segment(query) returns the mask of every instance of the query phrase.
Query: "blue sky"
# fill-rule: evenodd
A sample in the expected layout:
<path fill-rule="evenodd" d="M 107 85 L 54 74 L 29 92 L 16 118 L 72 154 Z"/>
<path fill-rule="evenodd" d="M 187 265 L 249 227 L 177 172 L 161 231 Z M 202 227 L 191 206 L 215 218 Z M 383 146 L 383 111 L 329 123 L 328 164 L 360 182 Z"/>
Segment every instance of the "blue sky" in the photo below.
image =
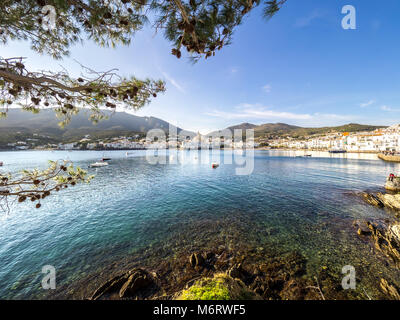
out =
<path fill-rule="evenodd" d="M 60 69 L 60 64 L 79 75 L 79 66 L 74 59 L 87 66 L 100 71 L 118 68 L 121 74 L 167 80 L 167 92 L 135 114 L 158 117 L 189 130 L 207 132 L 243 122 L 255 123 L 280 122 L 304 126 L 338 125 L 351 122 L 388 125 L 400 122 L 400 22 L 398 15 L 400 4 L 398 0 L 373 1 L 353 0 L 342 1 L 308 0 L 289 0 L 279 13 L 268 22 L 262 19 L 261 9 L 255 10 L 235 32 L 233 44 L 218 52 L 216 56 L 193 65 L 186 57 L 180 60 L 170 54 L 171 47 L 161 34 L 155 35 L 149 27 L 135 36 L 130 47 L 120 47 L 116 49 L 99 48 L 90 42 L 73 47 L 71 57 L 58 62 L 46 56 L 40 56 L 31 51 L 27 43 L 11 43 L 0 51 L 3 57 L 22 56 L 28 57 L 27 64 L 36 69 Z M 346 4 L 354 5 L 357 15 L 357 30 L 345 30 L 341 28 L 342 8 Z"/>

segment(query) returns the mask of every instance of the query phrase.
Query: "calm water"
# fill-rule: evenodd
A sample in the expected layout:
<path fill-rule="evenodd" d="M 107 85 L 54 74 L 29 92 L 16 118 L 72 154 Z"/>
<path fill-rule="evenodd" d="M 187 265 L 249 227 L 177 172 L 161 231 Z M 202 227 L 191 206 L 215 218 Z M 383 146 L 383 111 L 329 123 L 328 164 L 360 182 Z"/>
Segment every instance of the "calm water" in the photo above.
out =
<path fill-rule="evenodd" d="M 384 183 L 386 175 L 399 170 L 399 165 L 381 162 L 372 155 L 344 155 L 332 156 L 315 153 L 313 158 L 296 158 L 294 153 L 259 151 L 255 153 L 255 166 L 253 174 L 246 176 L 235 176 L 235 166 L 222 164 L 218 169 L 212 170 L 209 164 L 198 163 L 197 151 L 184 151 L 191 160 L 182 164 L 152 165 L 147 162 L 143 151 L 135 151 L 127 158 L 123 152 L 35 152 L 1 152 L 0 158 L 5 164 L 1 171 L 17 172 L 23 168 L 46 168 L 47 160 L 69 159 L 83 168 L 104 156 L 113 158 L 109 167 L 88 170 L 97 176 L 90 184 L 77 186 L 45 200 L 38 211 L 29 202 L 21 206 L 13 207 L 9 215 L 0 214 L 0 299 L 39 298 L 45 295 L 40 285 L 42 277 L 41 268 L 45 265 L 54 265 L 57 271 L 57 284 L 62 286 L 88 276 L 117 261 L 122 264 L 131 256 L 145 260 L 163 246 L 165 257 L 154 257 L 160 259 L 166 258 L 180 248 L 190 250 L 216 241 L 228 246 L 239 239 L 251 247 L 269 247 L 281 252 L 297 250 L 307 258 L 309 275 L 324 266 L 332 266 L 340 272 L 342 266 L 350 264 L 360 271 L 361 282 L 366 289 L 374 287 L 379 272 L 396 283 L 400 282 L 399 274 L 370 253 L 370 247 L 358 238 L 351 226 L 353 219 L 385 219 L 391 217 L 384 211 L 365 204 L 351 192 L 380 188 Z"/>

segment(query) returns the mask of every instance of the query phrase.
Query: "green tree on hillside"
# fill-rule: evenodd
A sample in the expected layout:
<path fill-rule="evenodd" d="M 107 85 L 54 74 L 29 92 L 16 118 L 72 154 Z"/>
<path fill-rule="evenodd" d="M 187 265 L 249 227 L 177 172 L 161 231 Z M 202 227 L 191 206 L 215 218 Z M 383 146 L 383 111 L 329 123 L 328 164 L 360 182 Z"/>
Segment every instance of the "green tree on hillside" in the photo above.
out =
<path fill-rule="evenodd" d="M 76 43 L 91 40 L 101 47 L 129 45 L 133 35 L 149 23 L 158 32 L 162 32 L 166 39 L 170 41 L 172 48 L 171 53 L 178 58 L 182 57 L 184 48 L 193 61 L 214 56 L 216 51 L 231 43 L 235 27 L 239 26 L 247 14 L 262 3 L 265 17 L 270 19 L 287 0 L 272 0 L 268 1 L 254 0 L 2 0 L 0 4 L 0 43 L 5 44 L 14 40 L 29 41 L 33 50 L 39 53 L 48 55 L 55 59 L 61 59 L 69 54 L 70 47 Z M 117 106 L 137 110 L 165 91 L 165 84 L 162 80 L 139 79 L 134 76 L 122 77 L 117 74 L 117 70 L 99 72 L 82 66 L 82 75 L 77 78 L 70 76 L 67 70 L 57 71 L 34 71 L 29 68 L 28 62 L 22 57 L 0 57 L 0 115 L 6 117 L 9 105 L 19 103 L 26 111 L 39 112 L 41 108 L 53 106 L 63 125 L 67 124 L 72 116 L 79 111 L 78 106 L 91 109 L 91 120 L 96 121 L 104 118 L 103 109 L 114 110 Z M 0 175 L 0 201 L 16 194 L 15 189 L 22 178 L 27 183 L 33 183 L 28 179 L 30 175 L 19 177 L 4 176 Z M 48 195 L 49 190 L 38 191 L 34 187 L 30 193 L 39 202 L 38 196 Z M 57 178 L 50 175 L 40 175 L 41 179 L 48 177 Z M 56 173 L 60 169 L 61 163 L 55 167 Z M 69 181 L 79 182 L 76 176 Z M 21 202 L 26 198 L 18 197 Z"/>

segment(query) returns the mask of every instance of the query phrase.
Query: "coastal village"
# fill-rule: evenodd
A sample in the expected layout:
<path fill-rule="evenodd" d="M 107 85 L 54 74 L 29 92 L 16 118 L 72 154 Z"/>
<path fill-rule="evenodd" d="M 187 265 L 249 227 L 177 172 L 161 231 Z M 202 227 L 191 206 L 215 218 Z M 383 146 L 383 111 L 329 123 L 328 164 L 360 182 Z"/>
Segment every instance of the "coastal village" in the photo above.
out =
<path fill-rule="evenodd" d="M 197 134 L 198 135 L 169 136 L 163 141 L 146 137 L 142 134 L 138 134 L 131 136 L 122 136 L 104 139 L 93 139 L 90 135 L 86 135 L 83 139 L 75 142 L 41 145 L 37 143 L 38 139 L 33 138 L 8 144 L 8 148 L 14 150 L 42 149 L 65 150 L 133 150 L 169 148 L 188 149 L 210 149 L 214 148 L 237 149 L 251 148 L 254 144 L 254 148 L 275 149 L 309 150 L 318 151 L 341 150 L 348 152 L 380 153 L 385 152 L 400 153 L 400 124 L 389 127 L 378 129 L 372 131 L 351 133 L 349 132 L 334 132 L 323 135 L 315 135 L 307 137 L 301 139 L 288 136 L 282 137 L 278 135 L 265 137 L 258 137 L 244 141 L 240 139 L 236 140 L 227 134 L 222 135 L 226 131 L 221 131 L 221 136 L 214 134 L 212 136 Z"/>
<path fill-rule="evenodd" d="M 332 133 L 328 135 L 313 137 L 309 137 L 305 139 L 299 140 L 289 137 L 285 138 L 265 139 L 260 139 L 259 144 L 267 145 L 271 148 L 284 149 L 307 150 L 323 151 L 334 150 L 343 150 L 349 152 L 359 152 L 374 153 L 389 152 L 400 153 L 400 124 L 399 124 L 386 128 L 378 129 L 371 132 L 363 132 L 351 133 L 347 132 L 341 133 Z"/>

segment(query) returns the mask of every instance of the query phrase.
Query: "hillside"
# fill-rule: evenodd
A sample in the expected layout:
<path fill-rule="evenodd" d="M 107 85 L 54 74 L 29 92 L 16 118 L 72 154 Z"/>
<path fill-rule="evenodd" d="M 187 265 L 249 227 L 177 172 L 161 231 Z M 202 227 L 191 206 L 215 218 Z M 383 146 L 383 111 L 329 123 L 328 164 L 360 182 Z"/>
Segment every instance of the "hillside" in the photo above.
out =
<path fill-rule="evenodd" d="M 290 136 L 294 138 L 301 138 L 313 135 L 323 135 L 328 134 L 334 132 L 349 132 L 372 131 L 379 128 L 383 128 L 383 126 L 377 126 L 356 124 L 352 123 L 340 126 L 332 127 L 328 127 L 312 128 L 302 127 L 280 123 L 269 123 L 258 125 L 248 123 L 245 123 L 234 126 L 228 127 L 232 132 L 235 129 L 254 129 L 255 133 L 255 137 L 263 137 L 276 136 L 285 137 Z M 214 131 L 208 135 L 214 135 L 219 131 Z"/>
<path fill-rule="evenodd" d="M 384 126 L 380 126 L 366 125 L 350 123 L 345 125 L 333 127 L 310 128 L 294 127 L 290 129 L 285 132 L 277 131 L 284 136 L 290 136 L 294 138 L 300 138 L 309 136 L 314 135 L 325 135 L 330 133 L 341 132 L 341 133 L 348 132 L 375 131 L 374 130 L 385 127 Z M 268 135 L 270 132 L 262 130 L 258 130 L 258 127 L 256 130 L 256 136 Z"/>
<path fill-rule="evenodd" d="M 121 112 L 117 112 L 108 119 L 101 121 L 95 125 L 89 119 L 89 111 L 83 110 L 72 118 L 70 123 L 63 129 L 58 126 L 59 121 L 54 111 L 50 109 L 42 110 L 39 114 L 35 114 L 18 109 L 10 109 L 6 118 L 0 120 L 0 145 L 14 142 L 30 138 L 40 136 L 40 140 L 52 143 L 75 141 L 89 134 L 94 138 L 106 138 L 139 133 L 145 133 L 152 129 L 161 129 L 168 132 L 170 123 L 154 117 L 141 117 Z M 178 133 L 183 129 L 177 128 Z"/>

